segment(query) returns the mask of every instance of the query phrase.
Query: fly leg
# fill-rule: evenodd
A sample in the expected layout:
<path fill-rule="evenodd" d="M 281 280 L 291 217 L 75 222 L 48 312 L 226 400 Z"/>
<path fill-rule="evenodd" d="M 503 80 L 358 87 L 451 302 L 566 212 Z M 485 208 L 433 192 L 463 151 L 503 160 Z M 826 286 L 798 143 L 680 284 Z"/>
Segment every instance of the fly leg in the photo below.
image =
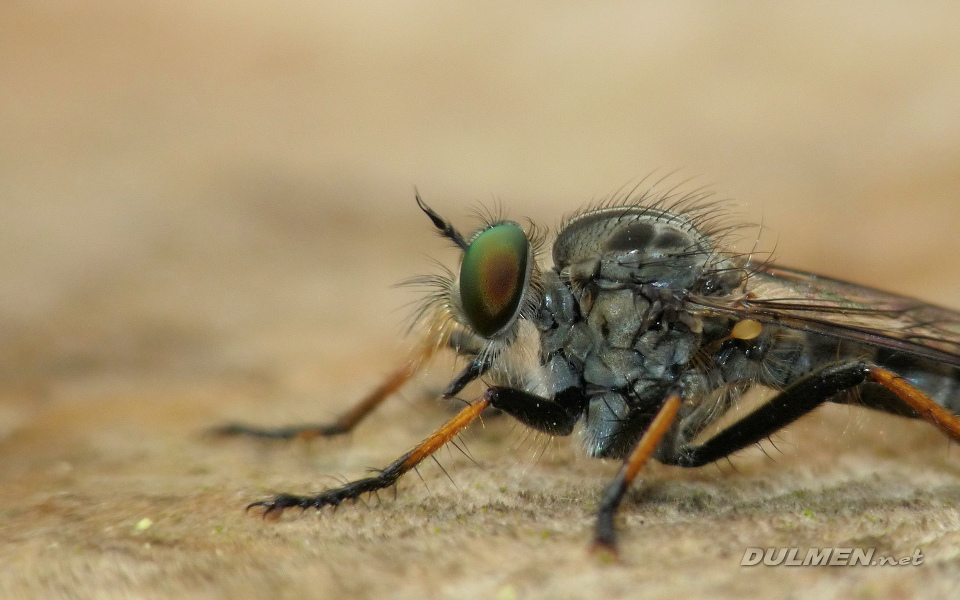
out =
<path fill-rule="evenodd" d="M 907 405 L 919 414 L 921 418 L 931 423 L 956 442 L 960 442 L 960 417 L 945 408 L 912 385 L 906 380 L 887 370 L 874 366 L 870 371 L 870 379 L 891 391 Z"/>
<path fill-rule="evenodd" d="M 579 388 L 572 388 L 558 395 L 556 400 L 547 399 L 516 389 L 504 387 L 490 387 L 480 399 L 470 404 L 451 420 L 410 451 L 379 472 L 376 476 L 357 480 L 312 496 L 280 494 L 270 499 L 250 504 L 247 508 L 262 508 L 264 518 L 277 518 L 285 509 L 295 507 L 303 509 L 337 506 L 346 500 L 355 499 L 366 493 L 386 488 L 395 484 L 399 478 L 452 439 L 487 407 L 497 408 L 539 431 L 553 435 L 569 435 L 579 417 L 580 412 L 570 411 L 565 403 L 576 403 L 583 396 Z M 460 386 L 461 376 L 452 382 L 450 388 Z"/>
<path fill-rule="evenodd" d="M 625 494 L 643 466 L 653 453 L 660 441 L 670 428 L 678 412 L 681 402 L 680 396 L 675 395 L 668 398 L 649 426 L 632 452 L 626 459 L 615 478 L 607 487 L 600 504 L 597 518 L 594 541 L 594 549 L 616 554 L 616 533 L 614 523 L 614 516 Z"/>
<path fill-rule="evenodd" d="M 428 359 L 442 346 L 448 346 L 461 355 L 474 359 L 444 392 L 444 397 L 451 398 L 470 382 L 480 377 L 487 369 L 488 365 L 476 359 L 483 346 L 483 341 L 468 332 L 460 331 L 444 333 L 439 316 L 432 324 L 431 331 L 414 357 L 400 367 L 381 384 L 348 411 L 330 424 L 313 424 L 271 428 L 253 426 L 242 423 L 230 423 L 210 429 L 209 433 L 219 437 L 238 436 L 284 440 L 297 438 L 308 439 L 346 434 L 371 413 L 388 397 L 394 393 L 419 370 Z M 469 247 L 462 234 L 449 222 L 428 206 L 416 191 L 416 201 L 419 207 L 430 219 L 440 235 L 447 238 L 464 251 Z"/>
<path fill-rule="evenodd" d="M 436 352 L 438 344 L 431 342 L 429 337 L 412 358 L 398 368 L 366 396 L 346 412 L 331 423 L 321 424 L 310 424 L 271 428 L 253 426 L 242 423 L 231 423 L 213 428 L 208 433 L 218 437 L 241 436 L 268 439 L 286 440 L 293 439 L 313 439 L 319 437 L 331 437 L 348 433 L 393 394 L 417 372 Z M 472 357 L 470 363 L 444 391 L 443 398 L 451 398 L 471 382 L 486 373 L 488 365 L 477 358 L 478 350 L 475 340 L 468 334 L 453 332 L 447 340 L 447 345 L 459 354 Z"/>
<path fill-rule="evenodd" d="M 313 508 L 319 509 L 328 506 L 337 506 L 347 500 L 355 500 L 364 494 L 386 488 L 395 484 L 401 476 L 416 466 L 453 438 L 476 418 L 490 404 L 485 395 L 466 407 L 452 419 L 411 450 L 382 470 L 376 476 L 357 480 L 312 496 L 303 496 L 288 494 L 279 494 L 270 499 L 256 502 L 248 505 L 247 510 L 254 508 L 263 509 L 263 517 L 271 519 L 278 518 L 286 508 L 298 507 L 302 509 Z"/>
<path fill-rule="evenodd" d="M 571 434 L 582 413 L 586 400 L 582 390 L 578 387 L 572 387 L 558 393 L 551 399 L 538 396 L 518 389 L 506 387 L 490 387 L 484 395 L 489 399 L 490 406 L 500 410 L 535 430 L 554 436 L 565 436 Z"/>
<path fill-rule="evenodd" d="M 411 360 L 400 367 L 365 397 L 333 422 L 325 424 L 310 424 L 271 428 L 253 426 L 241 423 L 229 423 L 209 430 L 212 435 L 225 437 L 230 436 L 242 436 L 267 439 L 313 439 L 319 437 L 330 437 L 348 433 L 361 421 L 370 414 L 388 397 L 398 390 L 418 369 L 419 361 Z"/>
<path fill-rule="evenodd" d="M 762 440 L 842 392 L 851 390 L 866 382 L 878 383 L 887 389 L 921 417 L 934 425 L 955 441 L 960 442 L 960 418 L 945 409 L 905 380 L 887 370 L 862 361 L 827 366 L 795 382 L 745 417 L 724 429 L 700 445 L 681 445 L 666 456 L 656 456 L 662 463 L 685 467 L 698 467 L 715 461 Z"/>

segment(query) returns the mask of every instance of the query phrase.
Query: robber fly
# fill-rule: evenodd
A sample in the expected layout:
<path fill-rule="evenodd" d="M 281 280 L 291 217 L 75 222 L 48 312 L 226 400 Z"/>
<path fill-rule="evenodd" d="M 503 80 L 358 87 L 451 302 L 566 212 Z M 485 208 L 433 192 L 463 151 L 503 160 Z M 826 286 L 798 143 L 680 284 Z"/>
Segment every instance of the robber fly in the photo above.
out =
<path fill-rule="evenodd" d="M 468 362 L 442 394 L 450 399 L 480 377 L 489 384 L 484 393 L 426 439 L 377 474 L 313 495 L 280 494 L 248 505 L 275 519 L 286 509 L 333 506 L 395 484 L 399 478 L 452 439 L 488 407 L 496 408 L 536 431 L 559 437 L 577 432 L 588 456 L 623 460 L 622 467 L 606 489 L 599 507 L 594 539 L 596 547 L 615 550 L 614 514 L 629 487 L 648 458 L 679 467 L 699 467 L 754 445 L 825 402 L 848 403 L 928 421 L 957 442 L 960 435 L 960 313 L 861 286 L 771 264 L 728 249 L 725 243 L 737 228 L 725 225 L 717 205 L 700 192 L 683 196 L 652 192 L 595 205 L 563 221 L 551 248 L 552 268 L 542 257 L 545 236 L 539 228 L 494 216 L 467 237 L 417 197 L 417 204 L 441 234 L 461 251 L 459 272 L 425 279 L 433 288 L 419 314 L 429 330 L 417 354 L 350 411 L 332 424 L 267 430 L 238 424 L 221 427 L 219 433 L 278 438 L 329 436 L 346 433 L 412 376 L 437 350 L 449 348 Z M 775 394 L 749 413 L 704 439 L 700 436 L 755 385 L 773 389 Z"/>

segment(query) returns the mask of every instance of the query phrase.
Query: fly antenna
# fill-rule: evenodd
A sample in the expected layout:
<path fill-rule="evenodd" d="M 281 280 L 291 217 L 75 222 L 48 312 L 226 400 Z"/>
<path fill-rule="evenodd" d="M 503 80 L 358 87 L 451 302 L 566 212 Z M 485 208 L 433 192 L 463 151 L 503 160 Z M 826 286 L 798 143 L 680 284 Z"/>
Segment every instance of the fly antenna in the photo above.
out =
<path fill-rule="evenodd" d="M 442 236 L 448 238 L 461 249 L 464 251 L 468 250 L 469 245 L 464 238 L 449 222 L 444 219 L 424 202 L 421 197 L 418 190 L 415 189 L 415 193 L 416 201 L 419 207 L 431 220 Z"/>

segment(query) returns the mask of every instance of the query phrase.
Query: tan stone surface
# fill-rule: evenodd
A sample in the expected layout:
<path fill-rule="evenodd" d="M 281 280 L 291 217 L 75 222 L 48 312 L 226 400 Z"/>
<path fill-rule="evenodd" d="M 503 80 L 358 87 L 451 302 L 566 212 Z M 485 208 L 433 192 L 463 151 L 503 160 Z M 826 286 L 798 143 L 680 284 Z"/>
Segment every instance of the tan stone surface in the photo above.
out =
<path fill-rule="evenodd" d="M 439 456 L 455 485 L 432 463 L 401 483 L 398 498 L 265 524 L 241 508 L 269 491 L 311 491 L 387 463 L 445 419 L 449 412 L 428 399 L 455 368 L 441 362 L 347 439 L 292 446 L 205 440 L 201 429 L 231 418 L 273 424 L 329 419 L 377 382 L 413 343 L 401 333 L 414 293 L 390 285 L 431 268 L 427 257 L 456 261 L 412 204 L 415 184 L 436 209 L 467 228 L 470 208 L 499 198 L 512 214 L 555 225 L 563 215 L 656 169 L 697 177 L 767 226 L 780 261 L 960 307 L 960 14 L 951 4 L 921 9 L 905 4 L 703 4 L 565 3 L 542 8 L 421 2 L 353 5 L 318 2 L 50 2 L 0 3 L 0 598 L 456 598 L 779 597 L 810 598 L 955 597 L 960 568 L 960 451 L 924 425 L 836 406 L 802 421 L 764 448 L 694 472 L 653 466 L 622 508 L 623 565 L 601 565 L 586 553 L 596 500 L 617 465 L 579 458 L 563 439 L 549 444 L 500 419 L 466 437 L 478 467 L 453 450 Z M 899 556 L 923 549 L 923 567 L 831 568 L 739 567 L 749 546 L 853 546 Z"/>

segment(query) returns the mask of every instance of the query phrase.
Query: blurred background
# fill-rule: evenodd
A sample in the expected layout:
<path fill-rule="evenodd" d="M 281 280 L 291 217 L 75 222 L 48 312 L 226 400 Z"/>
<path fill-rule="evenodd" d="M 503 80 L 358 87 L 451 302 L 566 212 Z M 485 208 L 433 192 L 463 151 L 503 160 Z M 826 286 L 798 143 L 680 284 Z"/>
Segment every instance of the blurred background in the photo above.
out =
<path fill-rule="evenodd" d="M 65 470 L 102 472 L 104 458 L 186 436 L 210 423 L 238 417 L 274 423 L 326 417 L 363 391 L 405 353 L 404 322 L 417 295 L 391 285 L 432 269 L 428 256 L 455 266 L 456 254 L 438 240 L 412 200 L 414 185 L 435 209 L 463 229 L 471 229 L 470 209 L 500 201 L 511 215 L 553 226 L 577 208 L 656 172 L 714 190 L 749 221 L 762 222 L 781 262 L 960 308 L 960 6 L 953 3 L 582 3 L 336 2 L 291 0 L 280 2 L 7 1 L 0 4 L 0 477 L 10 498 L 33 499 Z M 390 439 L 388 455 L 427 430 Z"/>

